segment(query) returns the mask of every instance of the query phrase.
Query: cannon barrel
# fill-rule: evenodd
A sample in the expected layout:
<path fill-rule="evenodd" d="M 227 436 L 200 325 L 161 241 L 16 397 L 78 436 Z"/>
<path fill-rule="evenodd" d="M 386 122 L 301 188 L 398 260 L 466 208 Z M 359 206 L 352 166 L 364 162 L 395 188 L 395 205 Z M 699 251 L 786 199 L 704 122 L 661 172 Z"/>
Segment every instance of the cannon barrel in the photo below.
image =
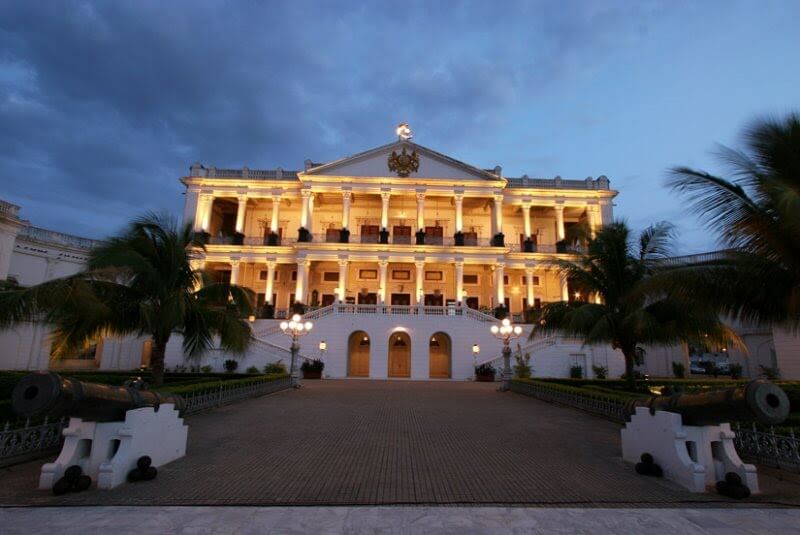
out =
<path fill-rule="evenodd" d="M 677 393 L 673 395 L 634 399 L 626 403 L 628 414 L 634 414 L 636 407 L 648 407 L 652 413 L 658 410 L 679 413 L 685 425 L 715 425 L 725 422 L 747 420 L 755 420 L 763 424 L 778 425 L 789 416 L 790 404 L 788 397 L 780 387 L 766 380 L 754 380 L 743 386 L 698 393 Z"/>
<path fill-rule="evenodd" d="M 75 417 L 98 422 L 124 421 L 126 411 L 144 407 L 153 407 L 157 410 L 162 403 L 173 403 L 178 410 L 183 410 L 183 400 L 179 395 L 163 394 L 152 391 L 144 391 L 129 387 L 108 385 L 86 382 L 61 376 L 51 372 L 36 372 L 23 377 L 12 392 L 12 409 L 22 417 L 46 416 L 55 418 L 64 416 Z"/>

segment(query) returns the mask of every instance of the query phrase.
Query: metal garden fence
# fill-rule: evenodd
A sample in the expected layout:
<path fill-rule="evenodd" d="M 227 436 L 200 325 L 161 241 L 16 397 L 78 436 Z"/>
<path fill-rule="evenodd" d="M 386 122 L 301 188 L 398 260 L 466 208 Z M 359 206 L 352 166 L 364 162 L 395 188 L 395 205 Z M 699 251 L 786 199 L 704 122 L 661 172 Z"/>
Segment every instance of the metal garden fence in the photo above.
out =
<path fill-rule="evenodd" d="M 21 426 L 12 427 L 11 421 L 6 423 L 0 432 L 0 467 L 7 466 L 44 456 L 57 451 L 63 440 L 62 432 L 69 422 L 65 417 L 53 422 L 46 418 L 38 424 L 27 419 Z M 222 381 L 219 386 L 185 396 L 185 416 L 194 414 L 240 400 L 256 397 L 290 388 L 291 377 L 276 379 L 255 379 L 246 384 L 226 385 Z"/>
<path fill-rule="evenodd" d="M 793 428 L 789 428 L 788 435 L 776 434 L 773 427 L 768 431 L 758 430 L 754 424 L 751 428 L 742 427 L 737 422 L 732 428 L 735 433 L 734 443 L 737 451 L 743 460 L 771 466 L 793 471 L 800 472 L 800 439 L 796 438 Z M 574 407 L 619 423 L 625 423 L 628 415 L 623 404 L 616 400 L 599 396 L 586 396 L 579 393 L 561 390 L 542 383 L 528 383 L 520 381 L 511 381 L 511 390 L 523 394 L 548 402 Z"/>

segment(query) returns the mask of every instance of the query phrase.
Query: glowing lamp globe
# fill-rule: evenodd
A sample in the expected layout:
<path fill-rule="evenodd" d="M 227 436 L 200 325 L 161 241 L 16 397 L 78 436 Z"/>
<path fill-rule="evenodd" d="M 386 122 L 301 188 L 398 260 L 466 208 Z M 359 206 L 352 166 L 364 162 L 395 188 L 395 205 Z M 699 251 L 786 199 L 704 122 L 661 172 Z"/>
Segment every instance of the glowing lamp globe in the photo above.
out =
<path fill-rule="evenodd" d="M 510 320 L 507 318 L 506 318 L 502 320 L 502 325 L 505 326 L 509 326 L 510 324 Z"/>
<path fill-rule="evenodd" d="M 306 331 L 310 331 L 312 328 L 312 324 L 310 321 L 306 321 L 304 325 Z"/>
<path fill-rule="evenodd" d="M 292 316 L 292 320 L 295 322 L 300 322 L 302 318 L 301 317 L 299 314 L 295 314 Z"/>
<path fill-rule="evenodd" d="M 288 322 L 284 321 L 280 323 L 280 328 L 285 331 L 289 326 Z"/>
<path fill-rule="evenodd" d="M 518 335 L 521 334 L 522 330 L 523 329 L 519 326 L 515 326 L 517 327 L 514 327 L 514 334 Z"/>
<path fill-rule="evenodd" d="M 497 334 L 499 331 L 499 327 L 496 325 L 492 325 L 490 329 L 493 334 Z"/>

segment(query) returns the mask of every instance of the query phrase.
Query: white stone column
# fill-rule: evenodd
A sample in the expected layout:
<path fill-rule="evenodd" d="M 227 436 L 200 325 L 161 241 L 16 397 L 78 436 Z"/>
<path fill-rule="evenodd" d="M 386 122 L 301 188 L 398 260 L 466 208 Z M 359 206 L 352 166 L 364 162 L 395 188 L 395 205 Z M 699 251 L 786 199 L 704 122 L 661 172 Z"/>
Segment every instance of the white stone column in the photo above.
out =
<path fill-rule="evenodd" d="M 338 295 L 337 297 L 340 303 L 345 303 L 346 299 L 347 278 L 349 261 L 345 259 L 340 259 L 338 263 L 339 267 L 339 281 L 337 291 Z"/>
<path fill-rule="evenodd" d="M 237 259 L 233 259 L 230 263 L 231 269 L 230 285 L 238 285 L 240 278 L 240 271 L 242 267 L 241 261 Z"/>
<path fill-rule="evenodd" d="M 566 277 L 560 276 L 561 294 L 561 300 L 567 302 L 565 301 L 569 301 L 569 295 L 568 282 Z"/>
<path fill-rule="evenodd" d="M 382 208 L 381 217 L 381 229 L 388 229 L 389 223 L 389 204 L 391 193 L 389 192 L 382 192 L 381 195 Z"/>
<path fill-rule="evenodd" d="M 272 297 L 274 292 L 274 284 L 276 268 L 276 261 L 267 261 L 267 278 L 265 288 L 265 303 L 275 305 L 272 301 Z"/>
<path fill-rule="evenodd" d="M 526 275 L 526 286 L 527 294 L 526 296 L 527 300 L 528 308 L 533 308 L 535 300 L 534 289 L 534 269 L 531 267 L 526 267 L 525 273 Z"/>
<path fill-rule="evenodd" d="M 530 239 L 532 235 L 531 224 L 531 202 L 522 202 L 522 207 L 524 222 L 524 235 L 526 239 Z"/>
<path fill-rule="evenodd" d="M 459 260 L 455 262 L 456 291 L 456 300 L 458 304 L 463 304 L 463 280 L 464 262 Z"/>
<path fill-rule="evenodd" d="M 502 211 L 503 205 L 503 195 L 494 195 L 495 219 L 495 233 L 498 234 L 503 233 L 503 215 Z"/>
<path fill-rule="evenodd" d="M 385 304 L 386 302 L 388 279 L 387 275 L 388 271 L 388 261 L 385 259 L 380 259 L 378 263 L 379 267 L 379 298 L 380 304 Z"/>
<path fill-rule="evenodd" d="M 351 191 L 346 190 L 342 192 L 342 199 L 343 203 L 342 216 L 341 228 L 346 229 L 350 229 L 350 216 L 352 195 Z"/>
<path fill-rule="evenodd" d="M 455 228 L 456 232 L 463 232 L 463 201 L 464 197 L 463 193 L 456 193 L 454 197 L 455 207 L 456 211 L 455 222 Z"/>
<path fill-rule="evenodd" d="M 598 206 L 593 204 L 587 204 L 586 209 L 588 221 L 592 238 L 596 235 L 597 230 L 599 217 L 598 216 Z"/>
<path fill-rule="evenodd" d="M 556 237 L 557 241 L 561 241 L 565 239 L 564 214 L 564 208 L 563 204 L 556 204 L 554 208 L 555 212 L 556 220 Z"/>
<path fill-rule="evenodd" d="M 310 233 L 313 233 L 314 219 L 314 215 L 313 217 L 314 210 L 315 196 L 312 192 L 308 200 L 308 215 L 307 228 Z"/>
<path fill-rule="evenodd" d="M 301 213 L 300 226 L 304 228 L 308 229 L 309 221 L 309 210 L 310 204 L 311 190 L 307 189 L 301 191 L 302 200 Z"/>
<path fill-rule="evenodd" d="M 425 231 L 424 206 L 425 196 L 425 192 L 417 192 L 416 196 L 417 202 L 417 231 Z"/>
<path fill-rule="evenodd" d="M 505 305 L 504 279 L 504 273 L 505 263 L 497 263 L 495 266 L 495 281 L 496 297 L 497 301 L 496 306 Z"/>
<path fill-rule="evenodd" d="M 238 205 L 236 223 L 235 229 L 237 233 L 244 234 L 245 226 L 245 219 L 247 203 L 248 199 L 246 195 L 238 195 Z"/>
<path fill-rule="evenodd" d="M 419 305 L 424 304 L 424 275 L 425 261 L 415 261 L 416 273 L 416 277 L 415 281 L 416 285 L 416 298 L 415 296 L 416 304 Z"/>
<path fill-rule="evenodd" d="M 298 259 L 297 264 L 296 291 L 295 289 L 295 301 L 306 304 L 307 283 L 310 264 L 310 260 L 302 259 Z"/>
<path fill-rule="evenodd" d="M 201 230 L 207 232 L 209 232 L 211 218 L 213 206 L 214 196 L 211 194 L 200 194 L 198 202 L 198 206 L 197 215 L 195 219 L 195 230 Z"/>
<path fill-rule="evenodd" d="M 277 234 L 279 230 L 279 214 L 281 198 L 281 195 L 272 195 L 272 209 L 270 227 L 271 232 Z"/>

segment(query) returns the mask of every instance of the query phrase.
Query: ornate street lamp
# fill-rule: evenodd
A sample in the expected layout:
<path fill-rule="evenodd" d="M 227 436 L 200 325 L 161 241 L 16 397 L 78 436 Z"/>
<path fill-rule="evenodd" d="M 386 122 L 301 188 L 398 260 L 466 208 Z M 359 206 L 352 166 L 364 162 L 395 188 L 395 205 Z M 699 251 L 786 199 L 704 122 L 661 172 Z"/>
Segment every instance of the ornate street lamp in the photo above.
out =
<path fill-rule="evenodd" d="M 477 359 L 480 352 L 480 348 L 478 344 L 476 343 L 472 345 L 473 361 L 473 380 L 477 380 L 476 375 Z"/>
<path fill-rule="evenodd" d="M 292 386 L 294 388 L 300 388 L 298 368 L 296 364 L 297 356 L 299 349 L 299 338 L 304 335 L 309 333 L 313 326 L 312 322 L 308 321 L 304 322 L 299 314 L 294 314 L 289 322 L 281 322 L 280 327 L 284 334 L 291 337 L 292 341 L 291 350 L 291 358 L 290 371 Z"/>
<path fill-rule="evenodd" d="M 510 344 L 510 340 L 519 338 L 523 329 L 519 326 L 512 326 L 509 318 L 502 319 L 501 326 L 496 325 L 492 325 L 490 329 L 492 334 L 503 342 L 502 357 L 503 355 L 503 366 L 501 391 L 506 391 L 510 389 L 510 382 L 512 374 L 510 364 L 511 351 Z"/>

